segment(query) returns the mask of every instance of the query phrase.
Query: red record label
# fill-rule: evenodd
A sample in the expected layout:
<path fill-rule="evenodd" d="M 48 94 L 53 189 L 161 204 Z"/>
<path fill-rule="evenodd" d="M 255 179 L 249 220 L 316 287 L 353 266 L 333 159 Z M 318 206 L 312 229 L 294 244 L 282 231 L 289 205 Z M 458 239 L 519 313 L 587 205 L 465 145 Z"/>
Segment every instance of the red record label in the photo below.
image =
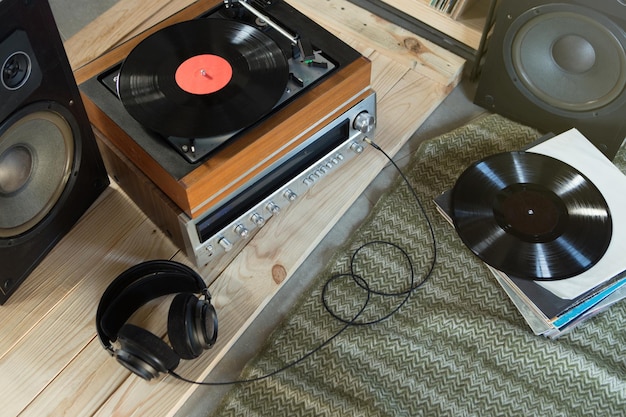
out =
<path fill-rule="evenodd" d="M 178 86 L 185 91 L 191 94 L 202 95 L 213 93 L 220 90 L 230 82 L 233 72 L 232 67 L 227 60 L 216 55 L 208 54 L 203 54 L 194 56 L 184 61 L 177 69 L 175 75 L 175 79 Z"/>

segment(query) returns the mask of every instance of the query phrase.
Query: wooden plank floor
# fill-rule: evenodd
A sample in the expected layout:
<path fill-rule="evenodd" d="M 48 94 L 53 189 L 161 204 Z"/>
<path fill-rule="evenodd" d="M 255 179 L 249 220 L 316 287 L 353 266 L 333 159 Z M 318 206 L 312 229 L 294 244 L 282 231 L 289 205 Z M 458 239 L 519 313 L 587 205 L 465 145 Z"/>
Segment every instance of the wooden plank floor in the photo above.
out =
<path fill-rule="evenodd" d="M 82 415 L 151 416 L 172 415 L 196 388 L 170 378 L 148 383 L 125 370 L 102 349 L 95 333 L 95 313 L 102 292 L 115 277 L 131 266 L 148 259 L 173 259 L 188 263 L 186 258 L 116 186 L 112 184 L 87 213 L 0 310 L 2 314 L 0 333 L 0 389 L 5 400 L 0 410 L 2 416 Z M 220 358 L 227 354 L 231 345 L 386 164 L 379 154 L 367 148 L 364 154 L 339 169 L 320 186 L 314 187 L 282 215 L 269 222 L 210 287 L 220 321 L 220 336 L 216 346 L 196 360 L 181 363 L 177 371 L 192 379 L 205 378 Z M 446 51 L 343 0 L 290 0 L 291 4 L 370 58 L 373 63 L 373 86 L 378 94 L 378 126 L 376 141 L 390 154 L 395 154 L 411 135 L 446 96 L 460 78 L 463 61 Z M 88 75 L 82 71 L 93 58 L 157 23 L 187 4 L 200 8 L 205 2 L 152 0 L 139 2 L 123 1 L 67 43 L 66 47 L 78 78 Z M 146 306 L 138 319 L 152 331 L 164 334 L 168 303 L 160 301 Z"/>

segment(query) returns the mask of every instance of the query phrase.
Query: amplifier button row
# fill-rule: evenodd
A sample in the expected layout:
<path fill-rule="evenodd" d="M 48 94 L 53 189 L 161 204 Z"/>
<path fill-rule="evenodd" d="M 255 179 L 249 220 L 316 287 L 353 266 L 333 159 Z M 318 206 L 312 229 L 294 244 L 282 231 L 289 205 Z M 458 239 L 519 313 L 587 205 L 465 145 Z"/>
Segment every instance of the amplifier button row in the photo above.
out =
<path fill-rule="evenodd" d="M 336 154 L 320 164 L 309 172 L 302 180 L 304 185 L 308 187 L 312 185 L 325 176 L 333 169 L 342 163 L 346 159 L 342 153 L 338 152 Z M 235 224 L 231 230 L 235 234 L 228 237 L 222 236 L 217 240 L 218 245 L 226 252 L 230 252 L 234 247 L 234 242 L 228 238 L 240 239 L 245 240 L 250 236 L 250 230 L 243 221 Z M 253 224 L 249 226 L 260 228 L 265 225 L 266 219 L 262 215 L 255 211 L 250 214 L 249 221 Z M 281 211 L 281 207 L 271 199 L 265 206 L 269 216 L 278 215 Z M 298 194 L 291 188 L 287 188 L 282 192 L 282 196 L 289 202 L 293 202 L 298 198 Z M 363 148 L 358 142 L 353 142 L 349 148 L 357 154 L 363 152 Z M 213 255 L 213 247 L 209 244 L 206 248 L 209 257 Z M 295 189 L 299 189 L 296 185 Z"/>
<path fill-rule="evenodd" d="M 304 185 L 309 186 L 313 185 L 317 180 L 321 178 L 328 173 L 329 169 L 332 169 L 342 161 L 344 160 L 344 156 L 340 153 L 338 153 L 324 164 L 320 166 L 307 176 L 303 180 Z"/>

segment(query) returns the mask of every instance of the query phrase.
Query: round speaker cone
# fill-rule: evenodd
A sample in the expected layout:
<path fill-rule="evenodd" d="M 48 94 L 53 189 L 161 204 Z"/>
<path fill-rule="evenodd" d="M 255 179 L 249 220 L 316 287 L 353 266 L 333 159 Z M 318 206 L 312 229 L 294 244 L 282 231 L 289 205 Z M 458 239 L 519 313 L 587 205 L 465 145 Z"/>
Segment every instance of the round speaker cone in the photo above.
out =
<path fill-rule="evenodd" d="M 0 193 L 6 195 L 14 193 L 24 187 L 30 178 L 33 164 L 33 155 L 31 150 L 25 145 L 17 145 L 5 151 L 0 157 Z"/>
<path fill-rule="evenodd" d="M 15 117 L 7 120 L 0 128 L 0 208 L 0 238 L 8 238 L 20 235 L 37 225 L 53 208 L 61 196 L 70 176 L 75 153 L 73 132 L 68 121 L 56 112 L 43 110 L 28 111 L 30 107 L 26 107 Z"/>
<path fill-rule="evenodd" d="M 623 30 L 608 17 L 585 7 L 563 4 L 552 4 L 534 8 L 520 15 L 509 28 L 503 46 L 506 69 L 523 94 L 542 108 L 565 115 L 587 113 L 591 115 L 619 100 L 624 100 L 626 85 L 626 38 Z"/>

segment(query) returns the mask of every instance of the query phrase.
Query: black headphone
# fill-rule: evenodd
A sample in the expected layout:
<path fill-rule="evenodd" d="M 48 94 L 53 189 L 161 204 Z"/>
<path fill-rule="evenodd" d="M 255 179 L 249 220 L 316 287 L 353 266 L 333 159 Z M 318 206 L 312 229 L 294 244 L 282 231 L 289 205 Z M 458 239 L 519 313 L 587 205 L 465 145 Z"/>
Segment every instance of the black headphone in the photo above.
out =
<path fill-rule="evenodd" d="M 218 323 L 216 311 L 211 303 L 211 296 L 203 279 L 193 270 L 185 265 L 173 261 L 155 260 L 141 263 L 130 268 L 121 274 L 110 284 L 101 297 L 96 316 L 97 333 L 105 349 L 130 371 L 147 380 L 157 377 L 159 373 L 173 371 L 178 365 L 181 359 L 194 359 L 214 344 L 217 338 Z M 168 317 L 168 335 L 172 348 L 159 337 L 149 331 L 135 325 L 126 323 L 133 313 L 149 301 L 170 294 L 177 294 L 171 302 Z M 119 341 L 119 350 L 112 345 L 114 341 Z M 200 299 L 193 294 L 203 294 Z"/>

